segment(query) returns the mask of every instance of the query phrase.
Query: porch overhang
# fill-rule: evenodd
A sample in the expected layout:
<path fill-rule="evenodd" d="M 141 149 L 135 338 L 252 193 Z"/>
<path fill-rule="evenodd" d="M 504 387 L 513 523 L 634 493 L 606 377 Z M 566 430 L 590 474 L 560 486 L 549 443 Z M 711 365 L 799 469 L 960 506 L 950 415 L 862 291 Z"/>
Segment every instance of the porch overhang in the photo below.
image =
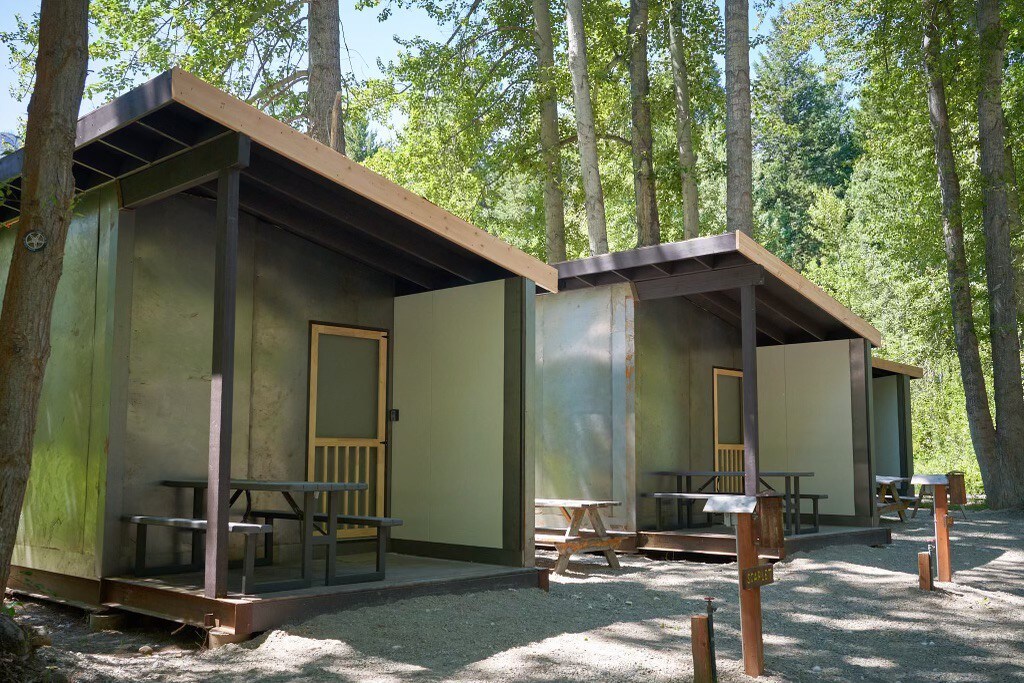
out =
<path fill-rule="evenodd" d="M 242 210 L 395 277 L 401 294 L 521 276 L 552 292 L 557 289 L 557 271 L 549 266 L 282 123 L 180 69 L 172 69 L 79 119 L 73 169 L 77 194 L 116 181 L 126 209 L 178 192 L 214 195 L 217 173 L 226 167 L 240 169 L 239 205 Z M 0 223 L 13 222 L 20 214 L 20 179 L 23 149 L 0 158 Z M 242 163 L 224 152 L 244 146 Z"/>
<path fill-rule="evenodd" d="M 581 289 L 626 282 L 632 283 L 640 301 L 680 296 L 737 328 L 741 325 L 741 287 L 753 287 L 756 301 L 758 345 L 767 345 L 863 338 L 876 347 L 882 343 L 880 332 L 742 232 L 717 235 L 586 258 L 557 264 L 559 290 Z"/>
<path fill-rule="evenodd" d="M 873 377 L 880 377 L 896 375 L 903 375 L 913 379 L 918 379 L 922 378 L 924 373 L 923 369 L 917 366 L 901 363 L 881 358 L 872 358 L 872 371 Z"/>

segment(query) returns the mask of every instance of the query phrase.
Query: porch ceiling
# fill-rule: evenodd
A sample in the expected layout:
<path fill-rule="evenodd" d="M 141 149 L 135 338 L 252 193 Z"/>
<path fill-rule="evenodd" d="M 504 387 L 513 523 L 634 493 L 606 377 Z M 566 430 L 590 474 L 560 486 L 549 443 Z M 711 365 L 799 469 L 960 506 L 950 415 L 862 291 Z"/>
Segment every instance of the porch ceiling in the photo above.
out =
<path fill-rule="evenodd" d="M 420 291 L 523 275 L 549 291 L 557 286 L 556 270 L 240 101 L 175 68 L 138 87 L 79 120 L 73 170 L 77 194 L 107 183 L 137 179 L 149 169 L 235 133 L 252 139 L 248 165 L 242 165 L 241 208 L 269 222 L 396 277 L 402 291 Z M 23 149 L 0 158 L 0 222 L 12 222 L 20 213 Z M 213 186 L 186 182 L 178 189 L 208 194 Z"/>
<path fill-rule="evenodd" d="M 740 324 L 740 286 L 755 285 L 758 345 L 767 345 L 863 338 L 875 346 L 881 346 L 881 335 L 876 329 L 744 234 L 727 233 L 719 235 L 613 253 L 557 264 L 560 290 L 581 289 L 626 282 L 632 283 L 640 301 L 679 296 L 738 328 Z"/>

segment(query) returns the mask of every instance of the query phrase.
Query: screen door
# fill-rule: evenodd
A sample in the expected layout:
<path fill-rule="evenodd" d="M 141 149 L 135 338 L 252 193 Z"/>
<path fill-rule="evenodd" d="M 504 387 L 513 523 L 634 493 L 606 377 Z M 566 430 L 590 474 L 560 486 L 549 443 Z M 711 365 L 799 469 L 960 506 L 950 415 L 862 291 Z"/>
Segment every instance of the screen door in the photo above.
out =
<path fill-rule="evenodd" d="M 713 381 L 715 471 L 744 472 L 744 451 L 742 397 L 742 371 L 715 368 Z M 717 488 L 718 492 L 743 493 L 743 477 L 722 477 L 717 479 Z"/>
<path fill-rule="evenodd" d="M 311 333 L 309 396 L 308 481 L 366 482 L 368 490 L 342 494 L 341 513 L 346 514 L 380 516 L 384 515 L 386 389 L 387 385 L 387 332 L 314 324 Z M 339 529 L 339 537 L 374 536 L 373 528 L 344 526 Z M 320 501 L 321 510 L 326 512 L 326 497 Z"/>

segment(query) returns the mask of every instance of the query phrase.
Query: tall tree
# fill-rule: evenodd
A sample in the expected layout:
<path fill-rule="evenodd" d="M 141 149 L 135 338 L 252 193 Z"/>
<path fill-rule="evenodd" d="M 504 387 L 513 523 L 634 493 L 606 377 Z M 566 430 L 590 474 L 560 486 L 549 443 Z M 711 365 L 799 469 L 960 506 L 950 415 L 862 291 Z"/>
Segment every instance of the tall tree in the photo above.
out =
<path fill-rule="evenodd" d="M 308 80 L 307 103 L 309 123 L 309 134 L 316 140 L 345 154 L 345 143 L 342 90 L 339 0 L 308 0 Z"/>
<path fill-rule="evenodd" d="M 675 124 L 676 130 L 677 152 L 680 168 L 683 204 L 684 239 L 693 239 L 699 235 L 699 201 L 696 171 L 696 157 L 693 140 L 693 119 L 691 107 L 689 79 L 683 29 L 683 0 L 672 0 L 669 15 L 669 38 L 676 113 Z"/>
<path fill-rule="evenodd" d="M 533 0 L 534 29 L 537 59 L 537 86 L 540 109 L 540 142 L 542 163 L 544 168 L 543 191 L 547 262 L 553 263 L 566 261 L 564 202 L 562 187 L 562 174 L 559 138 L 557 103 L 557 94 L 554 82 L 554 48 L 549 0 Z"/>
<path fill-rule="evenodd" d="M 937 6 L 934 0 L 924 0 L 924 21 L 923 60 L 927 83 L 927 98 L 942 207 L 942 220 L 946 257 L 947 275 L 955 342 L 965 394 L 969 426 L 982 472 L 995 467 L 997 458 L 995 431 L 989 405 L 975 324 L 964 238 L 963 215 L 960 178 L 957 170 L 948 111 L 945 81 L 942 71 L 941 33 L 936 18 Z"/>
<path fill-rule="evenodd" d="M 727 213 L 726 217 L 728 230 L 753 234 L 751 111 L 749 52 L 749 11 L 748 0 L 725 0 L 725 67 L 727 107 L 726 111 Z"/>
<path fill-rule="evenodd" d="M 985 260 L 989 302 L 996 426 L 996 441 L 999 468 L 990 479 L 998 479 L 990 489 L 986 480 L 986 489 L 993 504 L 1000 507 L 1024 502 L 1024 387 L 1021 375 L 1021 349 L 1018 324 L 1018 303 L 1010 233 L 1019 227 L 1011 224 L 1011 207 L 1014 221 L 1018 219 L 1015 200 L 1010 197 L 1016 191 L 1013 171 L 1007 159 L 1007 140 L 1002 99 L 1005 35 L 1001 20 L 999 0 L 977 0 L 977 22 L 979 42 L 979 86 L 977 102 L 978 112 L 983 225 L 985 238 Z"/>
<path fill-rule="evenodd" d="M 758 236 L 769 249 L 799 269 L 819 256 L 819 245 L 809 229 L 811 207 L 822 190 L 828 190 L 840 198 L 844 196 L 860 151 L 855 139 L 851 114 L 840 86 L 823 78 L 823 67 L 816 63 L 803 46 L 793 45 L 793 26 L 783 15 L 774 20 L 773 30 L 757 67 L 757 77 L 752 89 L 753 127 L 753 145 L 757 160 L 754 198 L 757 209 Z"/>
<path fill-rule="evenodd" d="M 647 57 L 649 25 L 649 9 L 648 0 L 631 0 L 627 31 L 627 41 L 629 45 L 629 69 L 631 112 L 631 149 L 636 207 L 638 246 L 657 245 L 661 240 L 656 198 L 653 159 L 653 141 L 650 99 L 650 82 Z"/>
<path fill-rule="evenodd" d="M 596 132 L 591 93 L 583 13 L 582 0 L 566 0 L 568 61 L 573 87 L 578 143 L 580 154 L 591 255 L 608 253 L 608 244 L 604 197 L 600 174 Z"/>
<path fill-rule="evenodd" d="M 42 0 L 39 18 L 38 52 L 35 64 L 36 79 L 28 109 L 21 188 L 21 215 L 17 225 L 18 237 L 10 265 L 0 317 L 0 589 L 7 584 L 18 524 L 30 471 L 40 393 L 49 352 L 51 319 L 56 290 L 62 271 L 64 247 L 71 218 L 74 183 L 72 165 L 78 115 L 84 89 L 88 56 L 88 0 Z M 45 241 L 45 246 L 38 251 L 27 248 Z"/>

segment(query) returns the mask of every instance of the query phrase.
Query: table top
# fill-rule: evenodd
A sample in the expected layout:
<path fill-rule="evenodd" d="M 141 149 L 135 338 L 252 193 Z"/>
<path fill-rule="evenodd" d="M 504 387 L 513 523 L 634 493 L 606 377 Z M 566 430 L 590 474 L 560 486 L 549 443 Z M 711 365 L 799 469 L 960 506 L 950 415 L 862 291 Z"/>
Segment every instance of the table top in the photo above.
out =
<path fill-rule="evenodd" d="M 937 485 L 948 485 L 949 481 L 947 474 L 915 474 L 910 481 L 914 485 L 932 486 Z"/>
<path fill-rule="evenodd" d="M 745 476 L 743 471 L 707 471 L 671 470 L 669 471 L 660 471 L 650 472 L 649 475 L 662 476 L 670 476 L 739 477 Z M 815 472 L 803 471 L 759 471 L 759 477 L 813 477 Z"/>
<path fill-rule="evenodd" d="M 876 475 L 875 479 L 877 484 L 891 484 L 905 482 L 911 481 L 906 477 L 893 476 Z"/>
<path fill-rule="evenodd" d="M 362 491 L 368 488 L 367 484 L 362 482 L 325 482 L 230 479 L 229 487 L 236 490 L 263 491 L 316 492 Z M 164 480 L 161 484 L 168 487 L 189 488 L 208 488 L 208 480 L 204 478 Z"/>
<path fill-rule="evenodd" d="M 608 500 L 568 499 L 539 498 L 535 500 L 535 507 L 583 508 L 589 508 L 612 507 L 621 505 L 620 501 Z"/>

